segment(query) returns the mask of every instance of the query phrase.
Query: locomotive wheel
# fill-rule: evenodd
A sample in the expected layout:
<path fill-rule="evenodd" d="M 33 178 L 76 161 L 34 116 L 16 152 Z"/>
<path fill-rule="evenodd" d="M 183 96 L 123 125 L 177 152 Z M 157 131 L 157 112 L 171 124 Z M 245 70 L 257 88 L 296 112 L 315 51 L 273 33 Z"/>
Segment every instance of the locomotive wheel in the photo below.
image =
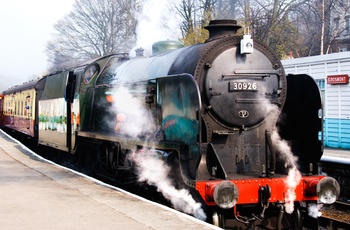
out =
<path fill-rule="evenodd" d="M 219 212 L 221 211 L 217 209 L 214 209 L 212 212 L 212 223 L 213 225 L 221 228 L 225 228 L 226 226 L 225 222 L 225 218 L 223 214 L 223 213 Z"/>
<path fill-rule="evenodd" d="M 303 223 L 301 211 L 299 206 L 297 205 L 295 205 L 293 213 L 290 214 L 286 213 L 283 214 L 280 219 L 277 220 L 277 229 L 285 229 L 302 230 L 303 228 Z M 315 228 L 313 227 L 309 229 L 318 229 L 317 227 Z M 310 217 L 313 219 L 315 218 Z M 308 229 L 310 228 L 305 228 Z"/>
<path fill-rule="evenodd" d="M 293 215 L 293 225 L 294 223 L 293 229 L 297 230 L 301 230 L 302 228 L 302 218 L 300 208 L 297 206 L 296 206 L 292 215 Z"/>

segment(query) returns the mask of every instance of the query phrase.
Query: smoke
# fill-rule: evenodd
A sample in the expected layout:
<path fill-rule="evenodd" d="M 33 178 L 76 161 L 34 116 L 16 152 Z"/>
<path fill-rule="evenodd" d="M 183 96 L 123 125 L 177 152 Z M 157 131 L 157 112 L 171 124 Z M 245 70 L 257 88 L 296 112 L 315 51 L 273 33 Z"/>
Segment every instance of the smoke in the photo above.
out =
<path fill-rule="evenodd" d="M 287 187 L 285 197 L 285 209 L 287 213 L 292 213 L 294 210 L 294 202 L 296 198 L 295 190 L 300 181 L 302 177 L 300 172 L 297 168 L 297 157 L 293 155 L 293 154 L 287 142 L 286 141 L 281 139 L 277 131 L 272 132 L 272 139 L 276 146 L 278 151 L 281 155 L 281 156 L 284 160 L 286 169 L 287 168 L 289 168 L 288 175 L 285 181 L 286 187 Z"/>
<path fill-rule="evenodd" d="M 281 157 L 285 163 L 284 167 L 288 169 L 288 174 L 285 180 L 286 189 L 285 198 L 285 209 L 287 213 L 292 213 L 294 210 L 294 202 L 296 198 L 295 190 L 300 181 L 302 177 L 300 172 L 297 167 L 297 162 L 298 158 L 293 154 L 290 147 L 286 141 L 281 139 L 276 129 L 271 134 L 272 141 L 276 147 L 277 152 L 279 152 Z M 277 115 L 278 113 L 278 107 L 268 102 L 265 107 L 268 112 Z"/>
<path fill-rule="evenodd" d="M 171 169 L 163 161 L 153 154 L 137 154 L 133 159 L 136 164 L 137 164 L 139 173 L 139 181 L 149 184 L 157 187 L 157 191 L 162 193 L 165 198 L 171 202 L 175 209 L 192 215 L 201 220 L 206 220 L 206 215 L 201 207 L 201 204 L 196 202 L 190 194 L 188 190 L 183 189 L 177 190 L 168 176 Z"/>
<path fill-rule="evenodd" d="M 280 137 L 277 130 L 274 130 L 271 135 L 272 141 L 276 147 L 276 149 L 280 154 L 279 156 L 285 163 L 284 167 L 288 169 L 288 174 L 285 180 L 286 189 L 285 200 L 285 204 L 284 204 L 286 212 L 290 214 L 294 211 L 294 202 L 296 199 L 296 195 L 295 190 L 302 178 L 301 172 L 298 169 L 297 163 L 298 159 L 293 153 L 288 143 Z M 264 106 L 261 107 L 263 113 L 267 112 L 267 113 L 275 114 L 271 116 L 273 117 L 278 114 L 279 111 L 277 106 L 270 103 L 270 101 L 264 98 Z M 323 205 L 317 204 L 311 204 L 308 208 L 308 215 L 314 218 L 321 216 L 321 212 L 318 212 Z M 265 90 L 262 88 L 263 95 L 265 94 Z"/>
<path fill-rule="evenodd" d="M 158 191 L 162 193 L 164 197 L 171 202 L 175 209 L 192 215 L 201 220 L 205 220 L 206 216 L 201 207 L 201 204 L 196 202 L 190 194 L 188 190 L 183 189 L 179 190 L 175 188 L 169 176 L 170 169 L 172 170 L 161 158 L 160 154 L 155 153 L 157 150 L 151 150 L 146 153 L 143 151 L 136 151 L 132 154 L 131 159 L 136 165 L 138 170 L 139 181 L 144 182 L 152 186 L 156 186 Z M 115 130 L 116 133 L 120 132 L 124 135 L 132 137 L 141 137 L 152 138 L 156 131 L 156 123 L 151 110 L 145 105 L 144 96 L 146 91 L 145 87 L 140 87 L 136 88 L 130 88 L 120 87 L 116 88 L 113 94 L 114 101 L 113 105 L 114 109 L 117 113 L 116 119 L 118 120 Z"/>
<path fill-rule="evenodd" d="M 285 209 L 287 213 L 292 213 L 294 210 L 294 202 L 296 198 L 295 190 L 298 184 L 300 183 L 302 176 L 300 172 L 297 167 L 297 162 L 298 158 L 293 154 L 290 147 L 287 142 L 280 137 L 276 128 L 272 133 L 271 138 L 273 143 L 276 147 L 277 152 L 280 154 L 279 156 L 285 163 L 284 167 L 288 169 L 288 174 L 285 180 L 286 189 L 285 198 Z M 261 111 L 264 115 L 270 113 L 270 117 L 273 119 L 277 119 L 279 112 L 279 108 L 264 97 L 266 93 L 266 89 L 261 89 L 262 94 L 260 95 L 263 99 L 264 103 L 261 107 Z"/>
<path fill-rule="evenodd" d="M 318 211 L 322 208 L 322 204 L 310 204 L 308 207 L 308 215 L 314 218 L 317 218 L 321 216 L 322 214 L 322 213 Z"/>
<path fill-rule="evenodd" d="M 116 119 L 117 123 L 115 127 L 115 131 L 128 136 L 133 137 L 138 137 L 148 135 L 153 135 L 156 129 L 155 122 L 152 117 L 151 111 L 145 106 L 144 95 L 146 90 L 144 86 L 140 86 L 136 88 L 130 89 L 123 87 L 119 87 L 114 90 L 113 95 L 114 101 L 113 106 L 116 113 Z"/>

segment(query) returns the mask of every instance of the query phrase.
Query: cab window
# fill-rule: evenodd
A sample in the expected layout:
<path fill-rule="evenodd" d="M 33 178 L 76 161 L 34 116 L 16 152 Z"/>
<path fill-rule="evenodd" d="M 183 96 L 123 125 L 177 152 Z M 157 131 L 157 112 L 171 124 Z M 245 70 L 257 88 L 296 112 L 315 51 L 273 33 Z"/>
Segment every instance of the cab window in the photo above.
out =
<path fill-rule="evenodd" d="M 88 84 L 91 80 L 99 71 L 99 66 L 96 64 L 90 66 L 85 70 L 84 75 L 84 83 L 87 84 Z"/>

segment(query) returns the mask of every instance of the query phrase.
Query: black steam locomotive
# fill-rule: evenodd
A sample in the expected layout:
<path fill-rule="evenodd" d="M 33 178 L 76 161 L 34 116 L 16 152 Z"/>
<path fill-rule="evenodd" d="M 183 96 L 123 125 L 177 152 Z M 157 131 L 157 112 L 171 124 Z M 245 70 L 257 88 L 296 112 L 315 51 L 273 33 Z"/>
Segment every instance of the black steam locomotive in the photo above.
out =
<path fill-rule="evenodd" d="M 214 20 L 206 27 L 210 35 L 205 43 L 158 53 L 150 57 L 137 57 L 130 60 L 127 54 L 115 54 L 93 60 L 75 68 L 46 76 L 38 80 L 3 91 L 2 108 L 2 127 L 19 131 L 40 144 L 63 150 L 79 156 L 81 164 L 96 174 L 114 179 L 120 183 L 131 183 L 137 176 L 132 159 L 139 155 L 152 155 L 162 159 L 171 167 L 171 176 L 175 181 L 176 187 L 188 189 L 196 201 L 201 203 L 207 216 L 207 221 L 224 228 L 228 219 L 236 226 L 242 228 L 299 229 L 303 226 L 315 228 L 318 219 L 309 217 L 307 209 L 318 203 L 333 203 L 339 194 L 339 185 L 334 179 L 318 175 L 317 165 L 323 152 L 322 137 L 322 104 L 318 87 L 309 75 L 285 75 L 282 65 L 274 52 L 260 42 L 252 40 L 249 35 L 238 35 L 237 30 L 241 28 L 234 20 Z"/>

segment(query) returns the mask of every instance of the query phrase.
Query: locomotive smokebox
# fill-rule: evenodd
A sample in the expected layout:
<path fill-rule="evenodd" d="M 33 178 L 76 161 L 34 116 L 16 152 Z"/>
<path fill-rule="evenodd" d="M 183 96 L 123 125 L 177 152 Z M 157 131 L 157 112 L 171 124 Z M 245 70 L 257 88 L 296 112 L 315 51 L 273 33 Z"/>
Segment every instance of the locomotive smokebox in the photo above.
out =
<path fill-rule="evenodd" d="M 231 36 L 235 35 L 237 31 L 241 28 L 243 28 L 239 25 L 238 25 L 236 20 L 211 20 L 208 26 L 205 27 L 203 27 L 209 31 L 209 38 L 206 40 L 209 41 L 223 37 L 227 36 Z"/>

